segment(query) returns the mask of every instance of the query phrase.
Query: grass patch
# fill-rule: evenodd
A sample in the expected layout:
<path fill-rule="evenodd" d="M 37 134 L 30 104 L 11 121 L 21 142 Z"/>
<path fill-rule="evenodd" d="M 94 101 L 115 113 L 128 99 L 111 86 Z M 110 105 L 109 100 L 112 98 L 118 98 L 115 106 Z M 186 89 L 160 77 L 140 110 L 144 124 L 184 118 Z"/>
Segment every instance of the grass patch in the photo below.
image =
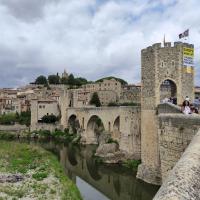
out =
<path fill-rule="evenodd" d="M 40 181 L 44 179 L 45 178 L 47 178 L 48 174 L 47 172 L 38 172 L 32 175 L 32 177 L 38 181 Z"/>
<path fill-rule="evenodd" d="M 55 156 L 51 153 L 37 146 L 14 142 L 12 141 L 0 141 L 0 174 L 6 173 L 17 174 L 17 173 L 24 174 L 24 180 L 20 182 L 16 183 L 6 183 L 1 184 L 0 191 L 6 195 L 7 195 L 8 199 L 13 199 L 26 198 L 30 193 L 34 199 L 57 199 L 55 198 L 63 199 L 80 200 L 82 199 L 78 190 L 75 184 L 70 180 L 66 176 L 62 167 Z M 46 184 L 45 180 L 46 181 L 50 184 Z"/>

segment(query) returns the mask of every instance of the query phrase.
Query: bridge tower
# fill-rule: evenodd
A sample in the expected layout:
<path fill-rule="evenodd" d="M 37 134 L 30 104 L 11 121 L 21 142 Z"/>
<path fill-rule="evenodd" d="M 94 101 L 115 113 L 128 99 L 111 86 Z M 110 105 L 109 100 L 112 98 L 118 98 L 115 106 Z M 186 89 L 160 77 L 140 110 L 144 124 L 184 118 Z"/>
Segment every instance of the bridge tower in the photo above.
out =
<path fill-rule="evenodd" d="M 172 97 L 177 98 L 177 104 L 181 104 L 187 95 L 192 101 L 194 97 L 194 70 L 192 66 L 188 63 L 192 61 L 193 55 L 193 50 L 194 46 L 190 44 L 179 42 L 175 42 L 173 46 L 168 42 L 164 44 L 164 47 L 161 46 L 161 43 L 157 43 L 141 51 L 141 74 L 142 78 L 141 99 L 141 155 L 142 163 L 139 167 L 137 177 L 147 182 L 155 184 L 161 184 L 160 171 L 160 167 L 158 139 L 157 118 L 157 106 L 164 98 L 168 97 Z"/>

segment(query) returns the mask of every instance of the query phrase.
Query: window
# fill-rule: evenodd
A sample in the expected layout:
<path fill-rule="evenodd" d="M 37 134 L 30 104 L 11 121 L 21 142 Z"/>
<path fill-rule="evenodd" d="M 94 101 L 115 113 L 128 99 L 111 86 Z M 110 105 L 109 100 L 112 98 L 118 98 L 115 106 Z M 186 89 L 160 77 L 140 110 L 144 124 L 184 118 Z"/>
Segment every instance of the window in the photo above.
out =
<path fill-rule="evenodd" d="M 39 106 L 40 110 L 42 107 L 40 104 Z"/>
<path fill-rule="evenodd" d="M 43 108 L 45 108 L 45 105 L 43 105 Z"/>

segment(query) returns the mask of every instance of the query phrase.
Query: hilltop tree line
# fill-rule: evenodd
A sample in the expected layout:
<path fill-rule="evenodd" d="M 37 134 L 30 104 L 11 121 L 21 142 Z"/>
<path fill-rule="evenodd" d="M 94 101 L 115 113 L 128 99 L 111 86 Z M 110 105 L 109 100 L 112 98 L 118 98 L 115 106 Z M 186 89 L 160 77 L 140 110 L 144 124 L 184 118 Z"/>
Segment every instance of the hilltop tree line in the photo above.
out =
<path fill-rule="evenodd" d="M 56 74 L 58 75 L 50 75 L 47 77 L 43 76 L 45 75 L 40 75 L 40 76 L 36 78 L 35 83 L 36 84 L 48 86 L 46 85 L 51 84 L 63 84 L 71 86 L 78 86 L 78 87 L 80 86 L 88 83 L 87 79 L 81 77 L 75 78 L 73 74 L 71 74 L 67 77 L 60 77 L 58 73 Z"/>
<path fill-rule="evenodd" d="M 47 77 L 46 77 L 43 75 L 38 76 L 35 81 L 34 83 L 39 85 L 43 85 L 48 86 L 48 84 L 62 84 L 71 86 L 75 86 L 79 87 L 85 84 L 92 83 L 93 83 L 92 81 L 88 81 L 86 78 L 80 77 L 75 78 L 73 74 L 71 74 L 67 77 L 60 77 L 58 73 L 55 75 L 50 75 Z M 118 81 L 123 85 L 129 84 L 124 80 L 119 78 L 118 78 L 110 76 L 111 77 L 105 77 L 94 82 L 96 83 L 101 82 L 106 79 L 107 80 L 114 79 Z"/>

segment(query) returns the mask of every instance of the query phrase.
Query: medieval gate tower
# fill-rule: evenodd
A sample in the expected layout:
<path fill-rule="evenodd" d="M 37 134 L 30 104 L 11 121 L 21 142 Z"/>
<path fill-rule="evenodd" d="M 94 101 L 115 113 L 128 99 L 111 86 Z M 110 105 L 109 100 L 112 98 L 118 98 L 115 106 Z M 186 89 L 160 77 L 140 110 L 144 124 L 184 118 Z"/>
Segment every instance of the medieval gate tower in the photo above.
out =
<path fill-rule="evenodd" d="M 193 50 L 194 46 L 190 44 L 179 42 L 175 42 L 172 46 L 170 42 L 166 42 L 163 47 L 158 43 L 146 48 L 141 51 L 141 70 L 142 79 L 141 102 L 141 155 L 142 163 L 139 167 L 137 177 L 142 179 L 150 183 L 156 184 L 160 184 L 160 169 L 159 152 L 158 139 L 157 116 L 156 109 L 157 111 L 157 106 L 164 98 L 169 97 L 177 98 L 177 104 L 181 104 L 187 95 L 192 101 L 194 97 L 194 72 L 192 64 L 188 64 L 193 58 Z"/>

